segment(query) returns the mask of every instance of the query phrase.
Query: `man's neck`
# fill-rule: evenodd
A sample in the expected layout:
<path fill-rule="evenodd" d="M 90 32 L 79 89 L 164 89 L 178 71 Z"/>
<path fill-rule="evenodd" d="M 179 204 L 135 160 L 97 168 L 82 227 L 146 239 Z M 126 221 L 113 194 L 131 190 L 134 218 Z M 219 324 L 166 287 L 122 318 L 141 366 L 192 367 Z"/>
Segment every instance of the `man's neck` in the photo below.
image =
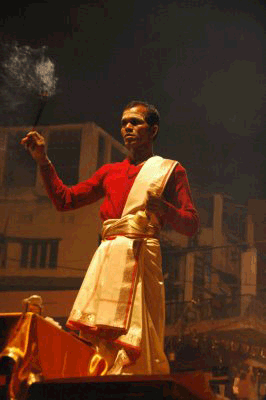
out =
<path fill-rule="evenodd" d="M 140 151 L 135 152 L 133 151 L 129 151 L 129 155 L 128 156 L 130 163 L 137 165 L 144 162 L 148 159 L 153 156 L 153 151 L 151 150 L 147 151 L 140 152 Z"/>

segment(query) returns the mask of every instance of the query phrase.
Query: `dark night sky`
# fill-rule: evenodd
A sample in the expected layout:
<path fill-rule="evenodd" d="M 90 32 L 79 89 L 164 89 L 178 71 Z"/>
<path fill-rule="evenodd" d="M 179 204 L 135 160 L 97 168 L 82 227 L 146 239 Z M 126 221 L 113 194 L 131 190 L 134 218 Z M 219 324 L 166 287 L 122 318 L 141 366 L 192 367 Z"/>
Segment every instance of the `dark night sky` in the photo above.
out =
<path fill-rule="evenodd" d="M 125 1 L 117 0 L 93 0 L 86 2 L 64 3 L 60 8 L 52 1 L 22 6 L 7 6 L 5 14 L 0 17 L 1 25 L 0 34 L 3 42 L 17 41 L 21 45 L 27 44 L 34 48 L 47 45 L 47 54 L 55 61 L 58 80 L 57 94 L 48 102 L 40 123 L 49 124 L 94 121 L 120 141 L 119 123 L 122 107 L 132 99 L 142 99 L 155 104 L 160 109 L 162 120 L 160 133 L 155 148 L 155 152 L 169 158 L 177 159 L 186 167 L 191 183 L 206 189 L 221 191 L 231 194 L 237 201 L 244 202 L 250 197 L 266 197 L 265 176 L 266 171 L 265 104 L 265 9 L 262 0 L 225 0 L 221 1 L 203 0 L 170 1 L 146 0 Z M 22 124 L 31 126 L 35 108 L 30 103 L 8 113 L 0 110 L 2 125 Z"/>

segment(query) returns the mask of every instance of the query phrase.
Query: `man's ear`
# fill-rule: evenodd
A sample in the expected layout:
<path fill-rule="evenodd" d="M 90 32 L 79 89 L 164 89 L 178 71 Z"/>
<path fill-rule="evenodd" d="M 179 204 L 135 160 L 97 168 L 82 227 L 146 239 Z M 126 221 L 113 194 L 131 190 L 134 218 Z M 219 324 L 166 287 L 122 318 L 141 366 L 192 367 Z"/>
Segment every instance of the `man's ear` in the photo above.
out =
<path fill-rule="evenodd" d="M 154 125 L 152 126 L 151 127 L 151 135 L 153 139 L 153 140 L 157 137 L 159 129 L 159 126 L 158 125 Z"/>

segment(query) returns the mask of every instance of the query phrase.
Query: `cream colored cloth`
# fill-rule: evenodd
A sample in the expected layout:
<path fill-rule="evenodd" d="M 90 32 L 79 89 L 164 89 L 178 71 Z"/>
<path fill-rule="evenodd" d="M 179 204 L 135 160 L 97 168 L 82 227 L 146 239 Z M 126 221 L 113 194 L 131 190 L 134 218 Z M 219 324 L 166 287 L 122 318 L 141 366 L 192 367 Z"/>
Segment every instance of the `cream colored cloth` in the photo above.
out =
<path fill-rule="evenodd" d="M 164 286 L 161 265 L 161 255 L 158 237 L 160 226 L 155 216 L 150 217 L 144 212 L 146 198 L 148 189 L 157 195 L 161 195 L 167 181 L 177 162 L 155 156 L 146 161 L 137 177 L 131 190 L 121 219 L 104 221 L 102 234 L 103 240 L 93 258 L 75 302 L 67 324 L 71 328 L 81 329 L 83 335 L 93 342 L 97 346 L 101 337 L 102 356 L 105 351 L 110 355 L 111 363 L 109 373 L 146 374 L 169 374 L 169 366 L 163 350 L 165 313 Z"/>

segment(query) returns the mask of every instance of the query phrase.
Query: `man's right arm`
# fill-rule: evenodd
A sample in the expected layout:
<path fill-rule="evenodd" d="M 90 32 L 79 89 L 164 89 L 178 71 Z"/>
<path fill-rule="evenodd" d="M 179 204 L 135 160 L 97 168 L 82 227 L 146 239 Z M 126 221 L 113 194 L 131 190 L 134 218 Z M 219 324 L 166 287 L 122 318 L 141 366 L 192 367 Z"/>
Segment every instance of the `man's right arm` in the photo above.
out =
<path fill-rule="evenodd" d="M 29 132 L 24 139 L 22 139 L 21 144 L 28 150 L 39 166 L 44 185 L 49 196 L 58 211 L 64 211 L 73 210 L 92 203 L 95 202 L 104 196 L 103 181 L 105 171 L 103 167 L 99 170 L 89 179 L 83 182 L 81 182 L 71 187 L 66 186 L 58 176 L 55 168 L 47 156 L 45 149 L 45 140 L 38 132 Z"/>

